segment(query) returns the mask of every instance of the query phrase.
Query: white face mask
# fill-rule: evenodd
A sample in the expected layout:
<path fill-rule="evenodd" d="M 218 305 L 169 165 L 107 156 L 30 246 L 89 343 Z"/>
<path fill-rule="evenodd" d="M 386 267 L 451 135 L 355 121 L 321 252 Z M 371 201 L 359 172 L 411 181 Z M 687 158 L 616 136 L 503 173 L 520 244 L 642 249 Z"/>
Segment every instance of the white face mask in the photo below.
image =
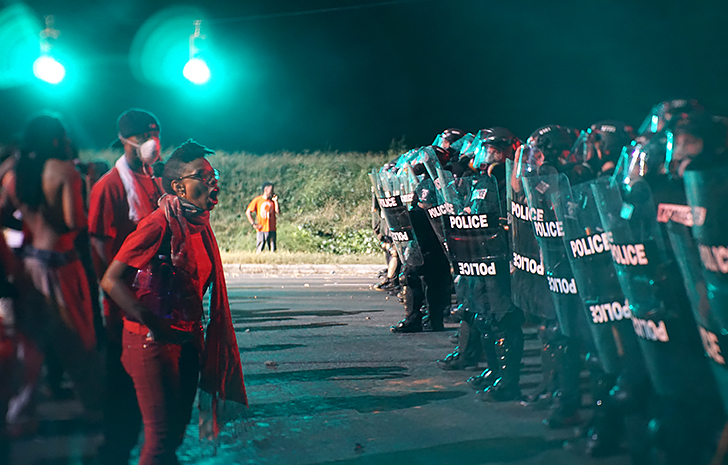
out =
<path fill-rule="evenodd" d="M 142 143 L 138 148 L 138 155 L 143 162 L 148 165 L 151 165 L 159 159 L 159 148 L 156 139 L 150 139 Z"/>
<path fill-rule="evenodd" d="M 159 147 L 156 139 L 152 138 L 142 143 L 141 145 L 120 136 L 121 140 L 135 147 L 139 159 L 145 164 L 150 166 L 159 159 Z"/>

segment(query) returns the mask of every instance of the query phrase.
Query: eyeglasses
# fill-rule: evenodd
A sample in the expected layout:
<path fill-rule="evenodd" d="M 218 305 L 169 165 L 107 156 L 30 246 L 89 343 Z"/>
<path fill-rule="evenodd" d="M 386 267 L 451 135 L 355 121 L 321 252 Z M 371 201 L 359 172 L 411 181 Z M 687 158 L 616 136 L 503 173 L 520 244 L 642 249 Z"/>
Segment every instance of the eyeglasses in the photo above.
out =
<path fill-rule="evenodd" d="M 180 177 L 179 180 L 186 179 L 196 179 L 201 181 L 205 184 L 210 187 L 216 187 L 218 183 L 219 177 L 219 172 L 216 168 L 211 171 L 199 171 L 193 174 Z"/>

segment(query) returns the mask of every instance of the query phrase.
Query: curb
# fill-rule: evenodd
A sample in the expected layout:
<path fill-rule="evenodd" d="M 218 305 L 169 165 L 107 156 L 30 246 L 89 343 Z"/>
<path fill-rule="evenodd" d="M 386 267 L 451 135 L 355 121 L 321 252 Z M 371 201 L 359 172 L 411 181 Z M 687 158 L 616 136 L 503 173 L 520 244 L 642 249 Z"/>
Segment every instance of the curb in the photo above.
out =
<path fill-rule="evenodd" d="M 227 264 L 223 266 L 225 274 L 261 274 L 294 275 L 294 276 L 318 274 L 357 275 L 376 275 L 383 269 L 384 265 L 368 265 L 356 264 L 352 265 L 340 264 L 301 264 L 293 265 L 271 264 Z"/>

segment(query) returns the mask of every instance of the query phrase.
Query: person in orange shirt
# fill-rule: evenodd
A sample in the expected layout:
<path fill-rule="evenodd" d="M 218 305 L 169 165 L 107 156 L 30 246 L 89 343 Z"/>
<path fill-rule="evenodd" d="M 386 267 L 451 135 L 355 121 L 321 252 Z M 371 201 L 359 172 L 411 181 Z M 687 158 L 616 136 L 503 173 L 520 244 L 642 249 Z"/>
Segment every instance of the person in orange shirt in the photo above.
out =
<path fill-rule="evenodd" d="M 263 194 L 256 197 L 249 204 L 246 211 L 246 215 L 250 224 L 257 230 L 256 250 L 259 254 L 267 246 L 271 252 L 275 252 L 276 248 L 276 215 L 280 213 L 280 209 L 277 196 L 274 192 L 274 184 L 265 181 L 262 186 Z M 255 212 L 255 219 L 252 217 Z"/>

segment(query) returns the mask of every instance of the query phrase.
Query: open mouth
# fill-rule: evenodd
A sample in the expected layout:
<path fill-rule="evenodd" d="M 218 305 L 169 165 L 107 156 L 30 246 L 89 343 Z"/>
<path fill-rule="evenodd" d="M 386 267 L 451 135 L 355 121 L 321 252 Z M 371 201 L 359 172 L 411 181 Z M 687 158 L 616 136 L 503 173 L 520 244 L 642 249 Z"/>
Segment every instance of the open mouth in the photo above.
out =
<path fill-rule="evenodd" d="M 209 198 L 212 203 L 216 205 L 218 203 L 219 189 L 216 188 L 212 190 L 209 195 Z"/>

